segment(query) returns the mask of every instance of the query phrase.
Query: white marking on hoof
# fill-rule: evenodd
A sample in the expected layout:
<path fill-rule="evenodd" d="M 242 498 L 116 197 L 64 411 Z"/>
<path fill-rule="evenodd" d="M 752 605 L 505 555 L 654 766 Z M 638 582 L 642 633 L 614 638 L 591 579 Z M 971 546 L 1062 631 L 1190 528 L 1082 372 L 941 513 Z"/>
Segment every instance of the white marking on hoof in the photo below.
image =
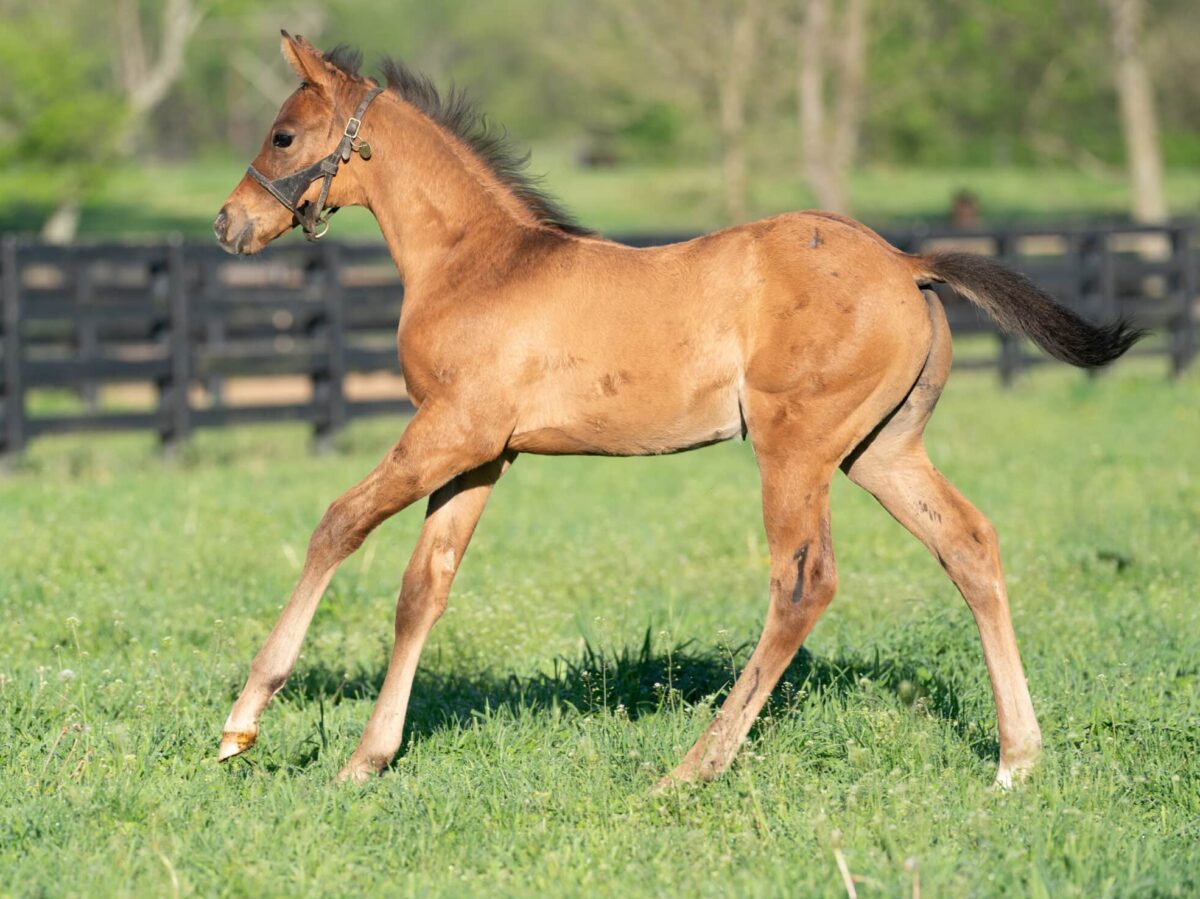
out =
<path fill-rule="evenodd" d="M 1038 757 L 1036 756 L 1031 759 L 1012 763 L 1001 762 L 996 775 L 995 783 L 998 788 L 1008 791 L 1013 789 L 1017 785 L 1025 780 L 1037 764 Z"/>
<path fill-rule="evenodd" d="M 363 784 L 379 774 L 373 767 L 364 764 L 351 761 L 338 772 L 337 781 L 341 783 L 351 782 L 357 784 Z"/>
<path fill-rule="evenodd" d="M 685 782 L 669 774 L 659 779 L 651 789 L 650 796 L 659 796 L 665 794 Z"/>

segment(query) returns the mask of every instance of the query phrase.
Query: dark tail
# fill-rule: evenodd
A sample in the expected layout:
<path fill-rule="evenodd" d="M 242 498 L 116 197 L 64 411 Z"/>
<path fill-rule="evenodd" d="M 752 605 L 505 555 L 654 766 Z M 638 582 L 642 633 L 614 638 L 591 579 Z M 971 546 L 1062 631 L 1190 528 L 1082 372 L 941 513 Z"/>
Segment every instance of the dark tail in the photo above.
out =
<path fill-rule="evenodd" d="M 1093 325 L 1056 301 L 1024 275 L 1008 269 L 990 258 L 965 252 L 944 251 L 915 257 L 917 279 L 943 282 L 980 307 L 1006 332 L 1026 336 L 1053 357 L 1079 367 L 1092 368 L 1103 366 L 1119 357 L 1148 332 L 1132 328 L 1124 318 L 1103 326 Z"/>

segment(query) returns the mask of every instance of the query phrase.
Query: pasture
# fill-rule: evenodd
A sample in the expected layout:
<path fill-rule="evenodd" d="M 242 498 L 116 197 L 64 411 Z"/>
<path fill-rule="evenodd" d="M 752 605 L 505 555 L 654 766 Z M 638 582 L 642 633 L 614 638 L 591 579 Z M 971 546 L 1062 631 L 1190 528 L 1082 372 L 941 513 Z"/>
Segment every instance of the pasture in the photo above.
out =
<path fill-rule="evenodd" d="M 7 895 L 844 896 L 839 853 L 865 896 L 947 896 L 1192 896 L 1200 883 L 1200 376 L 1167 382 L 1160 363 L 1131 360 L 1094 379 L 1056 367 L 1036 371 L 1003 393 L 988 374 L 954 374 L 928 433 L 931 457 L 999 529 L 1018 636 L 1047 750 L 1031 781 L 1009 794 L 992 788 L 997 753 L 994 711 L 976 630 L 966 607 L 933 559 L 867 495 L 839 476 L 833 490 L 833 531 L 841 588 L 728 774 L 717 783 L 651 797 L 648 790 L 697 737 L 758 635 L 766 607 L 768 566 L 752 452 L 740 442 L 674 457 L 630 460 L 522 457 L 498 486 L 421 662 L 403 752 L 387 775 L 360 788 L 331 783 L 365 723 L 386 666 L 395 593 L 422 517 L 415 507 L 383 526 L 339 572 L 317 616 L 294 677 L 264 716 L 259 746 L 223 767 L 214 760 L 222 722 L 256 651 L 296 579 L 309 533 L 328 502 L 370 468 L 401 428 L 396 419 L 355 424 L 332 456 L 310 457 L 298 426 L 205 433 L 172 464 L 159 460 L 148 436 L 40 440 L 0 487 L 0 893 Z"/>
<path fill-rule="evenodd" d="M 987 224 L 1121 221 L 1130 202 L 1130 189 L 1119 171 L 1103 175 L 1062 168 L 866 167 L 853 173 L 850 188 L 857 217 L 874 226 L 902 227 L 914 223 L 945 224 L 955 192 L 967 186 L 978 194 Z M 531 172 L 545 175 L 545 185 L 588 225 L 608 234 L 656 232 L 689 234 L 724 226 L 720 205 L 721 175 L 718 164 L 632 165 L 600 170 L 581 166 L 567 146 L 541 142 L 533 147 Z M 241 157 L 139 164 L 117 168 L 107 186 L 85 204 L 79 233 L 92 239 L 110 239 L 115 234 L 159 237 L 170 231 L 210 240 L 213 215 L 248 160 Z M 54 204 L 54 178 L 13 170 L 0 170 L 0 230 L 23 231 L 49 214 Z M 753 214 L 763 216 L 819 205 L 789 163 L 766 166 L 758 175 L 750 199 Z M 1168 170 L 1167 189 L 1180 216 L 1194 216 L 1200 208 L 1200 174 L 1193 167 Z M 339 211 L 332 233 L 339 238 L 378 239 L 379 226 L 367 211 L 350 207 Z"/>

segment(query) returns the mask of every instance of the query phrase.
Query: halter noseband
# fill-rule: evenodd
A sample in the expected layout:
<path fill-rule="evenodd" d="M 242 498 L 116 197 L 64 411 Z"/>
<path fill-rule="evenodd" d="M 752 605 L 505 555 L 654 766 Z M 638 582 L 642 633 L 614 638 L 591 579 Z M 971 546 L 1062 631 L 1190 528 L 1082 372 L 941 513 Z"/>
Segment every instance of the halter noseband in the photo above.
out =
<path fill-rule="evenodd" d="M 357 151 L 364 160 L 369 159 L 371 154 L 370 146 L 360 138 L 361 120 L 372 101 L 383 91 L 384 87 L 375 87 L 366 94 L 347 123 L 337 148 L 330 154 L 307 167 L 284 177 L 269 179 L 251 164 L 247 170 L 248 175 L 295 215 L 309 241 L 319 240 L 328 231 L 329 221 L 325 206 L 333 179 L 341 163 L 349 160 L 351 153 Z M 311 184 L 320 178 L 324 179 L 317 202 L 304 204 L 303 212 L 299 201 Z"/>

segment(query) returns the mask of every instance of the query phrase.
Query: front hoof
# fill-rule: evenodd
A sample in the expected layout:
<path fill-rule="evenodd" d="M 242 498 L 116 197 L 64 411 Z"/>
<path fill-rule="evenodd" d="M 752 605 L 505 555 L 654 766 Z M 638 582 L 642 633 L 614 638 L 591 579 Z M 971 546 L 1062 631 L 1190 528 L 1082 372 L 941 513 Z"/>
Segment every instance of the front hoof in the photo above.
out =
<path fill-rule="evenodd" d="M 257 737 L 257 728 L 251 731 L 223 731 L 218 756 L 218 761 L 222 762 L 249 749 L 255 744 Z"/>

